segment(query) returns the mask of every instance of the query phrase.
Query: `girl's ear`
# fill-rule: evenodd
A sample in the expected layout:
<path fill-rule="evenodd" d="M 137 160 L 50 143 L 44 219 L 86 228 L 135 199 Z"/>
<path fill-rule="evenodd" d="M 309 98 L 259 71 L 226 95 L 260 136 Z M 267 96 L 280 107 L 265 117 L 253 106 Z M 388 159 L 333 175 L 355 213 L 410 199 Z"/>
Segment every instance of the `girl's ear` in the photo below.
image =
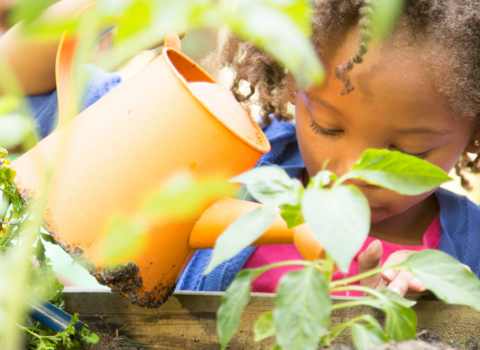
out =
<path fill-rule="evenodd" d="M 465 149 L 466 152 L 471 153 L 476 153 L 476 154 L 480 153 L 480 127 L 477 126 L 477 127 L 470 139 Z"/>

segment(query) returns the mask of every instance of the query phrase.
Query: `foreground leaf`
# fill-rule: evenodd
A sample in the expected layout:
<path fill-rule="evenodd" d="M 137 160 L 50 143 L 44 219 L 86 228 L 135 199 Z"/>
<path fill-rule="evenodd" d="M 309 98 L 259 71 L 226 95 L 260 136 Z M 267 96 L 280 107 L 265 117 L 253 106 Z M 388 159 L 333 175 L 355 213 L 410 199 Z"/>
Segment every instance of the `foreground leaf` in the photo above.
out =
<path fill-rule="evenodd" d="M 374 297 L 369 300 L 365 300 L 365 304 L 382 310 L 386 314 L 385 331 L 389 338 L 396 341 L 400 341 L 412 339 L 416 336 L 417 320 L 416 314 L 410 307 L 416 304 L 416 302 L 405 299 L 399 295 L 387 289 L 379 291 L 385 298 L 380 298 Z"/>
<path fill-rule="evenodd" d="M 276 330 L 274 322 L 273 311 L 269 311 L 262 314 L 257 320 L 254 326 L 255 341 L 258 342 L 275 335 L 276 334 Z"/>
<path fill-rule="evenodd" d="M 329 323 L 331 310 L 331 300 L 325 274 L 316 270 L 315 266 L 312 265 L 301 270 L 292 272 L 284 276 L 281 280 L 275 299 L 274 321 L 277 332 L 277 341 L 282 349 L 301 349 L 303 350 L 316 349 L 322 334 L 326 329 Z"/>
<path fill-rule="evenodd" d="M 222 298 L 222 303 L 217 313 L 217 329 L 220 337 L 222 349 L 225 349 L 226 346 L 238 329 L 243 311 L 245 307 L 250 302 L 251 284 L 256 275 L 254 270 L 243 270 L 238 274 L 236 278 L 228 288 Z"/>
<path fill-rule="evenodd" d="M 412 254 L 402 263 L 397 266 L 406 268 L 418 277 L 427 289 L 431 291 L 440 299 L 448 303 L 453 304 L 467 305 L 480 312 L 480 281 L 476 275 L 465 268 L 455 259 L 446 253 L 436 250 L 423 250 L 423 251 Z"/>
<path fill-rule="evenodd" d="M 343 179 L 352 178 L 356 178 L 361 179 L 369 183 L 389 189 L 404 195 L 418 195 L 432 190 L 451 179 L 443 170 L 432 164 L 419 158 L 396 151 L 369 149 L 364 152 L 359 162 L 355 164 L 351 172 L 347 173 Z"/>
<path fill-rule="evenodd" d="M 268 166 L 264 166 L 253 169 L 230 180 L 230 182 L 236 183 L 236 182 L 245 184 L 249 192 L 255 199 L 261 203 L 276 206 L 283 204 L 295 205 L 299 203 L 302 190 L 302 186 L 298 180 L 290 178 L 286 172 L 281 167 Z"/>
<path fill-rule="evenodd" d="M 206 270 L 205 274 L 209 273 L 219 265 L 232 258 L 245 248 L 249 246 L 256 240 L 269 228 L 278 212 L 277 207 L 267 206 L 263 206 L 245 215 L 234 222 L 226 229 L 216 241 L 212 257 Z"/>
<path fill-rule="evenodd" d="M 295 227 L 304 223 L 303 217 L 302 216 L 301 203 L 300 203 L 295 206 L 288 205 L 284 205 L 280 206 L 280 214 L 286 223 L 288 228 L 290 229 Z"/>
<path fill-rule="evenodd" d="M 369 325 L 353 324 L 351 328 L 353 342 L 357 350 L 368 350 L 389 341 L 388 337 L 380 326 Z"/>
<path fill-rule="evenodd" d="M 355 186 L 340 186 L 329 189 L 309 189 L 305 191 L 302 202 L 302 212 L 304 220 L 309 224 L 316 238 L 319 242 L 338 265 L 342 271 L 348 271 L 350 264 L 354 257 L 362 246 L 369 232 L 370 226 L 370 210 L 367 199 L 363 195 Z"/>

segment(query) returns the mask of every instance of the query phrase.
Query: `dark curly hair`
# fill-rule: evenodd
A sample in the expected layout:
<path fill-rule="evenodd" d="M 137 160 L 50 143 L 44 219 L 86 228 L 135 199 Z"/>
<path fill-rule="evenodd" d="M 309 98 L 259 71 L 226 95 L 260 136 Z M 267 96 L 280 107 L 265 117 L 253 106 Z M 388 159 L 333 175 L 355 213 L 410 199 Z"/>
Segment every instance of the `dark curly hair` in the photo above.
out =
<path fill-rule="evenodd" d="M 437 88 L 444 96 L 459 117 L 480 118 L 480 0 L 406 0 L 403 13 L 386 40 L 400 37 L 409 45 L 428 45 L 430 51 L 424 55 L 437 83 Z M 248 108 L 253 104 L 260 106 L 263 123 L 269 125 L 272 115 L 279 120 L 291 120 L 295 117 L 289 113 L 287 107 L 290 99 L 297 89 L 294 78 L 272 58 L 249 42 L 243 41 L 229 32 L 219 50 L 207 60 L 217 68 L 230 67 L 235 73 L 231 89 L 237 100 Z M 343 41 L 351 29 L 359 28 L 359 48 L 348 61 L 341 64 L 336 68 L 335 73 L 345 86 L 339 93 L 344 95 L 355 89 L 348 77 L 348 72 L 363 61 L 368 49 L 370 16 L 373 10 L 372 4 L 375 0 L 317 0 L 313 6 L 313 28 L 312 41 L 320 57 L 325 61 L 339 43 Z M 473 173 L 480 173 L 480 156 L 473 160 L 467 154 L 463 154 L 456 167 L 456 172 L 461 178 L 463 187 L 470 189 L 470 184 L 462 171 L 466 169 Z M 434 69 L 439 66 L 448 67 L 448 74 L 444 74 L 446 70 Z M 245 83 L 249 88 L 248 94 L 243 93 Z M 440 76 L 438 71 L 445 75 Z"/>

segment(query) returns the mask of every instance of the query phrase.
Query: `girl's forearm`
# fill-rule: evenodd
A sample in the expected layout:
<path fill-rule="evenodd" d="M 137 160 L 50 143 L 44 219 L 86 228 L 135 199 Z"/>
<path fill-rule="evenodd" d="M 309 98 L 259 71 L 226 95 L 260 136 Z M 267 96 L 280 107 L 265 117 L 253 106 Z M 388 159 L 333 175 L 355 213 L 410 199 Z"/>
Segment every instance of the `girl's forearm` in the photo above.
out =
<path fill-rule="evenodd" d="M 20 84 L 24 94 L 31 95 L 45 93 L 55 89 L 55 62 L 58 45 L 61 38 L 60 36 L 54 40 L 46 42 L 36 40 L 23 37 L 21 30 L 22 23 L 20 22 L 0 38 L 0 59 L 4 60 L 13 71 Z M 81 10 L 96 0 L 63 0 L 48 8 L 41 16 L 40 20 L 45 21 L 54 21 L 60 19 L 67 19 L 72 18 Z M 7 92 L 1 90 L 2 83 L 0 86 L 0 94 Z"/>

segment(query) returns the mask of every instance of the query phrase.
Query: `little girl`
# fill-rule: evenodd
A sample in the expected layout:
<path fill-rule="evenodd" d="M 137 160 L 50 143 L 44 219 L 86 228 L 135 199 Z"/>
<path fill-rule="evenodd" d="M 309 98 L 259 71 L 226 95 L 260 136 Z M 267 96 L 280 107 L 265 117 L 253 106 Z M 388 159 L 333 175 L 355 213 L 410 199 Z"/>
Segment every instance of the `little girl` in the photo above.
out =
<path fill-rule="evenodd" d="M 248 104 L 254 92 L 258 91 L 265 132 L 273 149 L 261 159 L 258 165 L 276 165 L 285 169 L 290 176 L 302 179 L 305 183 L 320 170 L 325 160 L 329 158 L 328 169 L 340 176 L 349 170 L 365 149 L 371 148 L 396 150 L 425 159 L 448 172 L 455 167 L 464 187 L 470 187 L 463 171 L 479 172 L 479 157 L 472 161 L 466 153 L 480 153 L 480 131 L 477 127 L 477 119 L 480 115 L 480 3 L 475 0 L 406 0 L 404 11 L 395 28 L 383 44 L 367 44 L 370 35 L 366 26 L 372 11 L 369 0 L 318 0 L 314 7 L 313 32 L 312 40 L 327 71 L 326 84 L 300 91 L 291 76 L 265 53 L 231 35 L 214 59 L 219 65 L 232 67 L 236 73 L 232 90 L 238 99 Z M 439 249 L 451 255 L 480 276 L 480 209 L 465 198 L 441 189 L 417 196 L 404 196 L 355 179 L 350 181 L 364 193 L 370 203 L 372 224 L 369 237 L 350 267 L 350 275 L 384 265 L 394 265 L 404 260 L 414 251 L 425 249 Z M 177 286 L 178 290 L 221 291 L 226 289 L 239 271 L 281 261 L 302 258 L 293 245 L 249 247 L 205 277 L 203 273 L 211 256 L 211 250 L 198 251 L 183 273 Z M 421 292 L 424 288 L 418 279 L 406 272 L 395 272 L 370 277 L 360 283 L 375 288 L 389 288 L 403 296 L 409 289 Z M 49 133 L 54 116 L 55 92 L 32 98 L 42 136 Z M 259 277 L 253 284 L 253 292 L 274 292 L 281 276 L 294 268 L 278 268 Z M 87 96 L 99 97 L 120 82 L 117 75 L 103 74 L 90 84 Z M 252 93 L 244 97 L 239 90 L 245 81 L 250 84 Z M 295 104 L 295 124 L 287 111 L 288 101 Z M 9 44 L 3 37 L 0 41 L 0 55 Z M 344 278 L 344 274 L 336 273 L 334 279 Z M 48 91 L 36 87 L 36 93 Z"/>

